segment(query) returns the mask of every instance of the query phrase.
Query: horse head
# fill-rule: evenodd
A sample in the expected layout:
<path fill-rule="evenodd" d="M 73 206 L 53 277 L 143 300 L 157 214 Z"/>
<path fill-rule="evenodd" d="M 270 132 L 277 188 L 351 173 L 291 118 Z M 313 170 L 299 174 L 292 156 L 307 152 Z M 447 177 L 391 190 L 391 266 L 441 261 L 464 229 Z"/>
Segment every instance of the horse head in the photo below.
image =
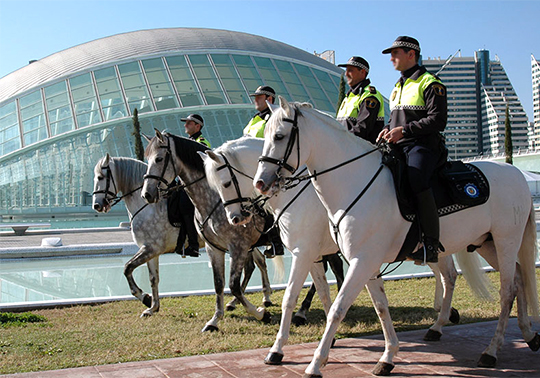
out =
<path fill-rule="evenodd" d="M 279 96 L 279 107 L 272 107 L 272 115 L 267 123 L 265 130 L 265 141 L 262 155 L 259 159 L 259 166 L 253 182 L 256 189 L 264 195 L 271 195 L 278 191 L 278 184 L 281 178 L 294 174 L 299 165 L 300 154 L 298 135 L 298 121 L 299 111 L 296 107 L 289 104 L 285 98 Z"/>
<path fill-rule="evenodd" d="M 171 145 L 174 143 L 169 135 L 165 133 L 162 134 L 159 130 L 155 129 L 155 136 L 149 140 L 145 153 L 148 163 L 147 171 L 144 177 L 144 182 L 141 193 L 142 198 L 149 203 L 156 203 L 159 199 L 159 192 L 163 183 L 166 187 L 174 180 L 177 175 L 173 160 Z"/>
<path fill-rule="evenodd" d="M 94 169 L 94 180 L 93 203 L 93 209 L 98 212 L 103 212 L 105 213 L 109 211 L 111 207 L 111 202 L 116 198 L 118 191 L 111 167 L 113 162 L 108 152 L 105 157 L 101 158 L 96 165 Z"/>
<path fill-rule="evenodd" d="M 230 164 L 228 159 L 222 154 L 216 153 L 211 150 L 198 152 L 204 161 L 206 176 L 209 183 L 218 193 L 224 206 L 229 224 L 234 226 L 245 225 L 251 221 L 253 214 L 247 210 L 247 206 L 251 204 L 251 198 L 244 195 L 252 193 L 253 189 L 251 178 L 240 171 Z"/>

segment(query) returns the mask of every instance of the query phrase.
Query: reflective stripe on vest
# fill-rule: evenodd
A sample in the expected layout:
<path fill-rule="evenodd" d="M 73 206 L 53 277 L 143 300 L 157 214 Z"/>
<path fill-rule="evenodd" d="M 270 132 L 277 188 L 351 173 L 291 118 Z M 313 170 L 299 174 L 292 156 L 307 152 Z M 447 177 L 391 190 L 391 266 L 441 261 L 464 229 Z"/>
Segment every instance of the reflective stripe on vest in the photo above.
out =
<path fill-rule="evenodd" d="M 208 147 L 211 148 L 211 146 L 209 142 L 201 135 L 195 140 L 198 142 L 204 144 Z"/>
<path fill-rule="evenodd" d="M 260 138 L 264 138 L 264 131 L 266 123 L 266 121 L 261 118 L 257 115 L 253 117 L 243 131 L 243 135 L 250 135 L 254 137 Z"/>
<path fill-rule="evenodd" d="M 384 119 L 384 104 L 382 96 L 378 90 L 376 93 L 371 93 L 370 86 L 366 86 L 363 91 L 361 95 L 356 95 L 351 92 L 343 101 L 338 112 L 337 119 L 356 119 L 358 115 L 358 111 L 361 103 L 368 97 L 374 97 L 380 102 L 379 110 L 377 115 L 377 119 Z"/>
<path fill-rule="evenodd" d="M 402 87 L 398 81 L 395 86 L 395 87 L 390 96 L 390 107 L 391 111 L 395 109 L 425 110 L 424 92 L 427 87 L 434 82 L 443 83 L 427 71 L 416 80 L 407 79 Z"/>

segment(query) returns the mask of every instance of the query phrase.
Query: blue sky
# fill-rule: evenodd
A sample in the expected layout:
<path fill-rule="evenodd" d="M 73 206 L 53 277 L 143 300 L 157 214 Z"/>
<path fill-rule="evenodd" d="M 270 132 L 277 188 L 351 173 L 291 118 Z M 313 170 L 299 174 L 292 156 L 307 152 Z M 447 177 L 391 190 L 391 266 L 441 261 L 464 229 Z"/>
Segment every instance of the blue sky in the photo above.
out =
<path fill-rule="evenodd" d="M 532 122 L 532 92 L 530 58 L 531 52 L 540 60 L 540 1 L 361 1 L 310 1 L 306 0 L 288 1 L 236 1 L 138 0 L 78 1 L 56 0 L 31 1 L 21 0 L 0 0 L 0 77 L 26 65 L 29 60 L 42 58 L 64 49 L 99 38 L 136 30 L 169 27 L 196 27 L 233 30 L 259 35 L 286 43 L 309 52 L 335 50 L 337 63 L 345 62 L 351 55 L 361 55 L 369 61 L 371 66 L 370 77 L 373 84 L 387 97 L 399 75 L 394 70 L 386 55 L 381 55 L 381 50 L 390 45 L 398 35 L 412 35 L 420 41 L 424 58 L 429 56 L 447 58 L 461 48 L 462 56 L 473 56 L 475 49 L 489 49 L 493 60 L 498 55 Z"/>

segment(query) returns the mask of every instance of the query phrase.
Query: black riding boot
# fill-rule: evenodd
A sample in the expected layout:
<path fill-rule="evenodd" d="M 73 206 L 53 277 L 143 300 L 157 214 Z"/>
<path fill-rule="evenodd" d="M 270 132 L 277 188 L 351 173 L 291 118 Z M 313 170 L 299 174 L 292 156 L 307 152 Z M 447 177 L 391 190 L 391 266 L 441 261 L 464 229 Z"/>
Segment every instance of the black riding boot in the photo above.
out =
<path fill-rule="evenodd" d="M 273 214 L 267 213 L 265 216 L 265 230 L 272 227 L 268 232 L 267 233 L 268 240 L 271 244 L 264 252 L 265 258 L 272 258 L 276 256 L 284 255 L 284 251 L 283 246 L 280 235 L 279 228 L 277 225 L 274 227 L 271 226 L 274 224 L 274 219 Z"/>
<path fill-rule="evenodd" d="M 194 216 L 195 210 L 194 206 L 191 202 L 188 195 L 182 190 L 180 197 L 180 202 L 179 209 L 181 216 L 181 226 L 176 249 L 176 253 L 182 255 L 182 257 L 190 256 L 193 257 L 199 257 L 199 247 L 198 234 L 194 222 Z M 186 236 L 187 234 L 188 246 L 184 248 Z"/>
<path fill-rule="evenodd" d="M 438 262 L 438 256 L 439 250 L 444 251 L 443 247 L 439 241 L 439 220 L 436 203 L 431 188 L 415 195 L 416 197 L 418 218 L 423 234 L 423 247 L 420 247 L 416 252 L 412 253 L 411 257 L 418 262 L 434 263 Z"/>

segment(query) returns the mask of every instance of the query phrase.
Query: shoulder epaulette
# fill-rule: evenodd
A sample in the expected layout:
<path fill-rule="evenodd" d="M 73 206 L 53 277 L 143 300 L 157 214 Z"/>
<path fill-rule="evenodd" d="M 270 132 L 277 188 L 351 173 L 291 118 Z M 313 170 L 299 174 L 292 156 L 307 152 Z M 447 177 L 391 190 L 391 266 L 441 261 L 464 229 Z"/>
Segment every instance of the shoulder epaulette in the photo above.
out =
<path fill-rule="evenodd" d="M 373 86 L 369 86 L 369 90 L 371 94 L 376 94 L 377 92 L 376 88 Z"/>

